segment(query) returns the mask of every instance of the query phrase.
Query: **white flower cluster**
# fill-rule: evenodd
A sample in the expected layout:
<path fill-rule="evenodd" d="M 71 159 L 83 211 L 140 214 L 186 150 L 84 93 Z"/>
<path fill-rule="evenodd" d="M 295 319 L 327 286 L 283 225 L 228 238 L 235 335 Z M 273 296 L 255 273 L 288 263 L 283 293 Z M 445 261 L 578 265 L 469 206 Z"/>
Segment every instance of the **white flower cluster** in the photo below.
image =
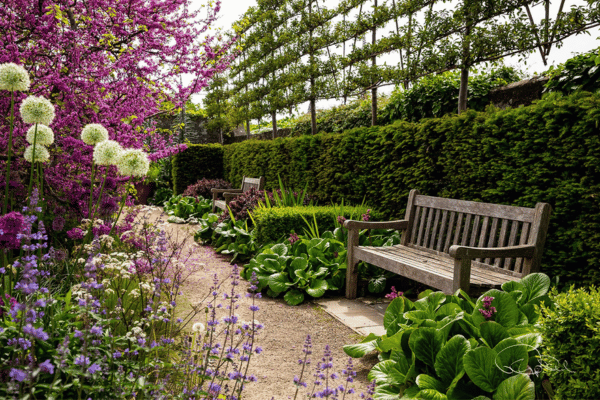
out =
<path fill-rule="evenodd" d="M 184 224 L 186 221 L 185 219 L 175 216 L 170 216 L 169 218 L 168 216 L 167 222 L 172 223 L 180 224 Z"/>
<path fill-rule="evenodd" d="M 45 125 L 37 124 L 38 125 L 33 125 L 28 129 L 26 137 L 27 142 L 33 145 L 35 141 L 36 146 L 48 146 L 54 144 L 54 134 L 51 128 Z"/>
<path fill-rule="evenodd" d="M 94 124 L 87 124 L 83 129 L 81 134 L 81 138 L 83 142 L 89 145 L 93 146 L 104 141 L 108 140 L 108 133 L 107 129 L 100 124 Z"/>
<path fill-rule="evenodd" d="M 202 322 L 197 322 L 192 325 L 192 331 L 195 333 L 199 333 L 197 334 L 202 335 L 206 330 L 204 324 L 200 323 Z"/>
<path fill-rule="evenodd" d="M 129 338 L 135 337 L 138 338 L 145 338 L 146 336 L 146 334 L 141 327 L 137 326 L 131 329 L 131 331 L 127 332 L 126 337 Z"/>
<path fill-rule="evenodd" d="M 107 166 L 116 164 L 123 150 L 120 144 L 113 140 L 106 140 L 96 144 L 94 149 L 93 156 L 93 160 L 96 165 L 102 165 Z"/>
<path fill-rule="evenodd" d="M 32 145 L 26 148 L 24 155 L 25 160 L 31 163 L 36 162 L 40 162 L 44 163 L 48 161 L 50 157 L 49 151 L 45 147 L 40 145 L 36 145 L 35 152 L 35 156 Z"/>
<path fill-rule="evenodd" d="M 118 159 L 116 164 L 119 174 L 125 176 L 142 177 L 146 175 L 150 167 L 150 163 L 147 154 L 143 151 L 139 149 L 129 149 L 123 151 Z"/>
<path fill-rule="evenodd" d="M 29 75 L 23 67 L 14 63 L 5 63 L 0 65 L 0 90 L 5 90 L 13 92 L 16 91 L 20 91 L 24 92 L 29 90 L 30 86 L 30 80 Z"/>
<path fill-rule="evenodd" d="M 51 124 L 55 117 L 55 110 L 50 101 L 42 97 L 34 96 L 29 96 L 20 104 L 20 111 L 23 121 L 28 124 L 40 124 L 48 126 Z"/>

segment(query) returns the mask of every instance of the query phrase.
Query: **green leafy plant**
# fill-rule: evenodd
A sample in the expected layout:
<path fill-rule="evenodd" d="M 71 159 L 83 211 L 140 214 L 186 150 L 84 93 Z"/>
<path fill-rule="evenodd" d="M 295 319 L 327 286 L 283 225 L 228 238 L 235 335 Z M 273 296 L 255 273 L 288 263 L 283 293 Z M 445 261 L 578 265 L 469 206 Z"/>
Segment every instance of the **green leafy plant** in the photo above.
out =
<path fill-rule="evenodd" d="M 256 207 L 260 208 L 287 207 L 297 207 L 307 205 L 312 206 L 313 201 L 308 201 L 307 196 L 307 190 L 308 184 L 306 184 L 303 191 L 298 193 L 286 189 L 280 176 L 278 174 L 279 186 L 279 191 L 273 191 L 272 196 L 268 195 L 266 191 L 265 192 L 264 202 L 259 200 Z M 273 204 L 271 204 L 271 197 L 273 200 Z"/>
<path fill-rule="evenodd" d="M 422 293 L 417 301 L 413 302 L 404 297 L 398 297 L 390 303 L 384 317 L 385 335 L 378 337 L 372 334 L 358 344 L 345 346 L 344 351 L 352 357 L 361 357 L 374 350 L 380 351 L 380 362 L 369 372 L 369 379 L 375 379 L 378 384 L 374 399 L 388 399 L 394 396 L 404 399 L 422 398 L 427 399 L 462 399 L 469 398 L 503 400 L 516 399 L 535 400 L 535 384 L 526 373 L 530 370 L 534 370 L 539 363 L 539 348 L 542 342 L 542 336 L 536 324 L 539 318 L 538 306 L 542 303 L 551 303 L 547 294 L 551 281 L 545 274 L 533 273 L 518 281 L 505 283 L 500 290 L 494 289 L 486 292 L 474 302 L 467 294 L 460 290 L 452 295 L 429 291 Z"/>
<path fill-rule="evenodd" d="M 284 294 L 285 301 L 292 306 L 304 302 L 305 293 L 314 298 L 322 297 L 327 290 L 338 290 L 342 288 L 344 281 L 346 265 L 346 253 L 345 244 L 335 239 L 335 234 L 331 232 L 326 232 L 319 238 L 310 239 L 297 237 L 292 240 L 294 242 L 278 243 L 265 249 L 247 264 L 242 271 L 243 278 L 250 279 L 254 272 L 259 280 L 259 290 L 268 289 L 267 294 L 274 297 Z"/>
<path fill-rule="evenodd" d="M 598 81 L 600 77 L 600 49 L 595 49 L 590 52 L 573 57 L 556 67 L 551 67 L 546 73 L 550 78 L 545 86 L 545 92 L 559 92 L 563 94 L 568 94 L 577 91 L 595 91 L 600 88 Z"/>
<path fill-rule="evenodd" d="M 252 233 L 249 229 L 246 221 L 236 221 L 232 214 L 230 219 L 224 222 L 218 223 L 219 215 L 206 213 L 199 221 L 199 228 L 194 236 L 195 240 L 202 241 L 203 244 L 210 244 L 215 248 L 215 252 L 233 256 L 231 260 L 232 264 L 237 261 L 242 262 L 246 261 L 255 255 L 259 248 Z"/>
<path fill-rule="evenodd" d="M 197 198 L 188 196 L 178 195 L 172 197 L 164 203 L 164 209 L 167 214 L 171 216 L 175 216 L 183 219 L 187 219 L 191 217 L 198 217 L 202 216 L 209 211 L 212 207 L 211 201 L 200 197 Z"/>
<path fill-rule="evenodd" d="M 172 197 L 173 197 L 173 192 L 171 188 L 167 187 L 161 187 L 156 190 L 153 196 L 149 201 L 150 204 L 157 205 L 161 206 Z"/>
<path fill-rule="evenodd" d="M 600 346 L 600 291 L 593 286 L 588 289 L 576 289 L 572 287 L 565 293 L 551 293 L 555 303 L 553 308 L 542 304 L 539 323 L 541 327 L 543 354 L 545 358 L 544 371 L 549 378 L 557 399 L 595 399 L 600 398 L 600 363 L 597 356 Z"/>

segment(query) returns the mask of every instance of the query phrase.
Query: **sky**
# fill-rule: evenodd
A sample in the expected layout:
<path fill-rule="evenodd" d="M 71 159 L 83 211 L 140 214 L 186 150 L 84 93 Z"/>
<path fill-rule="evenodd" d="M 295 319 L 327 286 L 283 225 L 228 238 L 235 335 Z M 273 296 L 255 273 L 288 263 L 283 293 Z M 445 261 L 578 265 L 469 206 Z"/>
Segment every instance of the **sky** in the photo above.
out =
<path fill-rule="evenodd" d="M 518 56 L 509 57 L 504 59 L 505 64 L 516 68 L 524 72 L 526 76 L 532 76 L 536 73 L 540 73 L 546 70 L 552 65 L 558 65 L 575 55 L 586 52 L 600 46 L 600 41 L 596 39 L 600 36 L 600 28 L 595 28 L 590 31 L 590 35 L 584 34 L 570 37 L 564 41 L 561 48 L 553 47 L 550 53 L 547 66 L 544 66 L 543 62 L 539 53 L 531 53 L 525 61 L 526 62 L 519 61 Z M 214 26 L 227 30 L 231 27 L 232 23 L 240 18 L 248 8 L 257 4 L 255 0 L 221 0 L 221 10 L 219 14 L 219 19 Z M 326 108 L 341 104 L 341 102 L 336 100 L 329 100 L 317 102 L 317 108 Z M 588 3 L 584 0 L 567 0 L 565 4 L 565 9 L 571 5 L 585 5 Z M 395 88 L 392 86 L 387 86 L 379 89 L 380 92 L 388 94 Z M 328 5 L 337 4 L 339 0 L 322 0 L 319 2 Z M 559 1 L 555 0 L 551 5 L 551 14 L 558 7 Z M 193 6 L 198 6 L 206 2 L 206 0 L 192 0 Z M 308 109 L 308 104 L 299 106 L 299 111 L 303 112 Z M 193 99 L 194 102 L 201 102 L 202 94 Z M 382 29 L 382 34 L 390 30 L 388 29 Z M 535 20 L 542 17 L 534 15 Z"/>

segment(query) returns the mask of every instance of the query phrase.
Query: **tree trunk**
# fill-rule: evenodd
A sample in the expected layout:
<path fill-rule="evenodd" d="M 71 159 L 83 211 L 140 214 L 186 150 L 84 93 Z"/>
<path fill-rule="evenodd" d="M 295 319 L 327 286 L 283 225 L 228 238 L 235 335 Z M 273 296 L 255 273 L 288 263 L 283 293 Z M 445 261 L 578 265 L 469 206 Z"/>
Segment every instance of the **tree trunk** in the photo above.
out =
<path fill-rule="evenodd" d="M 250 121 L 248 120 L 246 120 L 246 127 L 247 139 L 250 139 Z"/>
<path fill-rule="evenodd" d="M 313 45 L 313 39 L 312 16 L 312 0 L 309 0 L 309 21 L 310 25 L 309 38 L 309 53 L 310 75 L 310 101 L 311 123 L 311 134 L 314 135 L 317 133 L 316 115 L 315 80 L 312 69 L 315 65 Z"/>
<path fill-rule="evenodd" d="M 316 113 L 316 102 L 314 98 L 310 100 L 311 123 L 311 134 L 314 135 L 317 133 Z"/>
<path fill-rule="evenodd" d="M 272 135 L 272 139 L 275 139 L 277 136 L 277 123 L 276 114 L 274 111 L 272 114 L 272 122 L 273 128 Z"/>
<path fill-rule="evenodd" d="M 468 67 L 463 67 L 461 70 L 461 74 L 459 94 L 458 107 L 458 112 L 459 114 L 467 109 L 467 103 L 468 83 L 469 71 Z"/>
<path fill-rule="evenodd" d="M 377 126 L 377 88 L 375 87 L 371 90 L 372 102 L 372 126 Z M 375 45 L 376 41 L 376 28 L 374 25 L 372 32 L 372 44 Z M 376 65 L 376 56 L 372 56 L 372 66 L 375 67 Z M 374 0 L 374 12 L 377 7 L 377 0 Z M 372 82 L 373 86 L 376 82 Z"/>

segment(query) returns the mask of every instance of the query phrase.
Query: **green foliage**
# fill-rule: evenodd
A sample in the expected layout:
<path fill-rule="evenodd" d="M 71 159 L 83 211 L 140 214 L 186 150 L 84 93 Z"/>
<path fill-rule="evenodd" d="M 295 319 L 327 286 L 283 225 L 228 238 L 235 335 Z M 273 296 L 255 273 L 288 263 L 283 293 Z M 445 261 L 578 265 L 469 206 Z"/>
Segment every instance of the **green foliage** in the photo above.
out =
<path fill-rule="evenodd" d="M 168 215 L 180 218 L 187 219 L 191 217 L 198 217 L 202 216 L 212 208 L 212 202 L 199 196 L 198 198 L 189 196 L 178 195 L 174 196 L 164 203 L 164 210 Z"/>
<path fill-rule="evenodd" d="M 374 350 L 381 351 L 380 361 L 370 372 L 368 377 L 377 381 L 375 399 L 404 393 L 403 399 L 418 398 L 459 399 L 493 395 L 494 400 L 511 399 L 535 400 L 535 385 L 526 372 L 538 364 L 538 349 L 541 344 L 541 336 L 535 323 L 539 315 L 535 306 L 544 301 L 549 302 L 547 295 L 550 279 L 544 274 L 530 274 L 519 282 L 503 285 L 503 291 L 491 290 L 483 294 L 475 303 L 463 292 L 459 290 L 453 295 L 446 295 L 441 292 L 428 292 L 414 302 L 402 297 L 395 298 L 389 305 L 384 317 L 385 335 L 378 337 L 374 335 L 366 338 L 361 344 L 344 346 L 344 351 L 352 357 L 361 357 Z M 484 301 L 489 301 L 496 311 L 487 320 L 479 310 L 485 308 Z"/>
<path fill-rule="evenodd" d="M 540 322 L 543 339 L 544 371 L 548 376 L 557 399 L 561 400 L 572 399 L 595 399 L 600 398 L 600 362 L 597 355 L 600 351 L 600 292 L 597 288 L 592 286 L 588 290 L 571 288 L 567 293 L 552 293 L 555 307 L 542 306 Z"/>
<path fill-rule="evenodd" d="M 338 290 L 343 286 L 346 266 L 346 253 L 345 244 L 336 239 L 334 233 L 328 232 L 321 238 L 300 238 L 292 244 L 288 241 L 268 247 L 249 262 L 242 272 L 242 276 L 246 279 L 251 279 L 253 273 L 257 275 L 259 291 L 268 287 L 268 295 L 275 297 L 285 292 L 284 298 L 289 305 L 296 305 L 302 303 L 305 297 L 305 293 L 314 298 L 322 297 L 327 290 Z"/>
<path fill-rule="evenodd" d="M 173 156 L 172 165 L 173 190 L 175 194 L 181 194 L 185 191 L 187 187 L 195 183 L 202 178 L 213 179 L 219 179 L 223 178 L 223 147 L 219 144 L 190 144 L 186 150 Z"/>
<path fill-rule="evenodd" d="M 568 94 L 577 91 L 597 91 L 600 87 L 598 80 L 600 76 L 600 48 L 593 51 L 579 55 L 570 59 L 556 67 L 552 67 L 546 72 L 550 77 L 549 81 L 545 84 L 545 92 L 559 92 L 563 94 Z"/>
<path fill-rule="evenodd" d="M 460 83 L 460 71 L 449 71 L 438 75 L 427 76 L 421 79 L 408 90 L 398 88 L 392 93 L 390 101 L 382 112 L 382 119 L 389 121 L 400 119 L 411 121 L 418 121 L 424 118 L 439 117 L 448 114 L 456 114 Z M 522 76 L 512 67 L 500 67 L 470 77 L 468 91 L 468 108 L 478 111 L 483 111 L 490 103 L 490 90 L 520 80 Z"/>
<path fill-rule="evenodd" d="M 336 206 L 300 206 L 298 207 L 286 207 L 258 208 L 252 213 L 252 217 L 255 224 L 256 236 L 257 240 L 262 243 L 274 242 L 286 237 L 293 232 L 302 232 L 306 227 L 306 221 L 311 221 L 315 220 L 321 231 L 334 229 L 338 215 L 341 215 L 348 219 L 352 217 L 360 219 L 361 215 L 366 213 L 368 207 L 364 206 L 346 206 L 343 208 Z"/>
<path fill-rule="evenodd" d="M 323 134 L 293 138 L 279 138 L 273 141 L 250 141 L 225 146 L 224 161 L 227 180 L 239 185 L 243 176 L 266 176 L 266 189 L 274 189 L 280 175 L 288 187 L 303 187 L 308 184 L 308 192 L 322 203 L 339 202 L 343 199 L 358 205 L 366 198 L 370 205 L 390 218 L 403 218 L 409 190 L 417 187 L 423 194 L 476 201 L 532 207 L 538 202 L 547 202 L 554 208 L 542 261 L 545 272 L 554 277 L 559 275 L 562 283 L 600 283 L 600 203 L 596 200 L 600 189 L 600 133 L 596 122 L 600 119 L 600 94 L 578 93 L 568 96 L 553 93 L 531 106 L 505 110 L 490 108 L 484 112 L 469 111 L 461 114 L 414 123 L 402 121 L 386 126 L 354 129 L 340 134 Z"/>
<path fill-rule="evenodd" d="M 215 248 L 215 252 L 228 255 L 232 255 L 231 263 L 248 261 L 257 252 L 259 248 L 245 221 L 230 219 L 224 222 L 218 223 L 218 215 L 210 213 L 206 213 L 199 221 L 199 228 L 194 236 L 195 240 L 200 241 L 204 244 L 210 244 Z"/>
<path fill-rule="evenodd" d="M 151 204 L 161 206 L 173 196 L 173 192 L 171 188 L 165 187 L 161 187 L 156 190 L 152 198 L 149 200 L 149 204 Z"/>

